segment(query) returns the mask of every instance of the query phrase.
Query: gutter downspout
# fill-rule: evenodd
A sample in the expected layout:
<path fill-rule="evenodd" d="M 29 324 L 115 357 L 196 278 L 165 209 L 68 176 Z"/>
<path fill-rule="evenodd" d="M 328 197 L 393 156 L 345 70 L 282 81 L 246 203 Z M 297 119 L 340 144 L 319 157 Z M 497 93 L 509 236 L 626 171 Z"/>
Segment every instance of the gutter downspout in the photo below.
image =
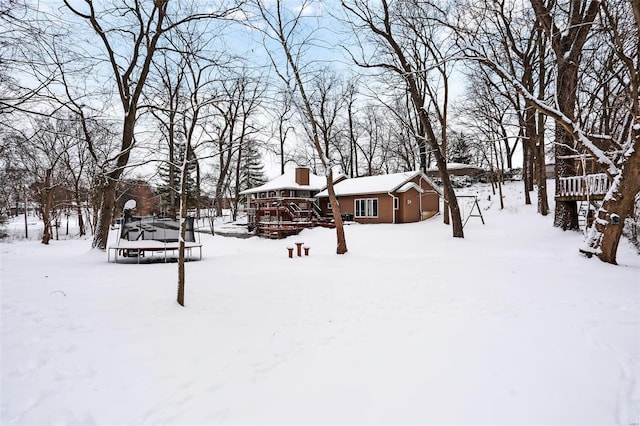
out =
<path fill-rule="evenodd" d="M 422 221 L 423 219 L 422 199 L 423 192 L 419 194 L 419 221 Z M 422 191 L 423 189 L 422 184 L 423 178 L 422 174 L 420 174 L 419 182 L 419 186 Z"/>
<path fill-rule="evenodd" d="M 391 223 L 395 224 L 396 222 L 396 217 L 395 200 L 395 196 L 390 193 L 392 192 L 387 192 L 387 193 L 392 199 L 392 206 L 393 222 Z"/>
<path fill-rule="evenodd" d="M 419 180 L 419 185 L 420 189 L 425 191 L 419 194 L 419 198 L 420 220 L 421 221 L 423 220 L 423 216 L 422 199 L 424 193 L 427 192 L 427 191 L 423 189 L 422 184 L 423 179 L 423 175 L 421 172 Z M 438 206 L 439 204 L 439 199 L 438 201 Z"/>

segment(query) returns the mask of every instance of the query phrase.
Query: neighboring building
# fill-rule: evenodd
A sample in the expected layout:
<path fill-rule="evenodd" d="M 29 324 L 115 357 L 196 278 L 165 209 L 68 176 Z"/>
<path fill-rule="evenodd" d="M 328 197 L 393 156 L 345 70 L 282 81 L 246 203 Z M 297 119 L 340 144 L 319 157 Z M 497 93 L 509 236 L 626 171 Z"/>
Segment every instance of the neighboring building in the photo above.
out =
<path fill-rule="evenodd" d="M 432 216 L 439 212 L 439 201 L 442 194 L 438 186 L 425 174 L 419 171 L 346 179 L 338 183 L 334 187 L 342 214 L 360 223 L 402 223 L 417 222 Z M 316 194 L 322 216 L 331 216 L 331 210 L 327 190 Z"/>
<path fill-rule="evenodd" d="M 302 229 L 320 224 L 329 224 L 329 220 L 322 217 L 317 205 L 315 195 L 326 187 L 326 177 L 316 175 L 310 172 L 309 168 L 300 167 L 293 170 L 287 171 L 282 175 L 258 187 L 242 191 L 240 195 L 247 195 L 247 204 L 248 222 L 250 230 L 255 230 L 258 235 L 278 238 L 299 233 Z M 346 178 L 343 174 L 336 178 L 336 182 Z"/>
<path fill-rule="evenodd" d="M 447 169 L 450 176 L 468 176 L 473 179 L 476 180 L 484 176 L 488 173 L 486 170 L 481 167 L 471 165 L 467 164 L 457 163 L 447 163 Z M 434 166 L 428 169 L 426 175 L 433 178 L 439 178 L 440 174 L 438 168 Z"/>
<path fill-rule="evenodd" d="M 130 180 L 124 180 L 118 183 L 117 190 L 117 211 L 119 215 L 123 210 L 125 202 L 131 199 L 136 200 L 136 214 L 140 216 L 147 216 L 153 214 L 155 209 L 157 200 L 155 192 L 151 185 L 146 181 L 139 179 L 134 179 Z"/>

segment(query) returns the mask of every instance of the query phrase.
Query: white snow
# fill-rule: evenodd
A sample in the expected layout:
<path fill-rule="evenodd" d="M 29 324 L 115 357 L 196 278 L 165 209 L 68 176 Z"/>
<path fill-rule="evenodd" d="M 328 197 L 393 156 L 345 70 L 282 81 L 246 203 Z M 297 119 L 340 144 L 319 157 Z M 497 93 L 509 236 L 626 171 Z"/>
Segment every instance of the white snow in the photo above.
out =
<path fill-rule="evenodd" d="M 285 173 L 260 186 L 243 191 L 241 194 L 250 194 L 267 191 L 284 189 L 305 190 L 316 192 L 321 190 L 326 187 L 327 182 L 325 176 L 319 176 L 309 172 L 309 185 L 301 185 L 296 182 L 295 170 L 286 170 Z"/>
<path fill-rule="evenodd" d="M 245 424 L 638 424 L 640 417 L 640 258 L 624 239 L 620 244 L 617 267 L 579 255 L 577 248 L 582 235 L 552 228 L 552 217 L 537 216 L 535 205 L 523 206 L 519 183 L 505 185 L 506 208 L 500 212 L 498 200 L 484 188 L 478 193 L 486 225 L 473 216 L 465 226 L 465 239 L 454 239 L 440 216 L 421 223 L 401 225 L 352 225 L 345 227 L 349 254 L 336 256 L 335 231 L 318 227 L 285 241 L 202 236 L 204 260 L 186 263 L 186 308 L 176 304 L 177 264 L 108 264 L 106 253 L 90 249 L 90 240 L 52 241 L 48 247 L 31 240 L 1 243 L 1 425 Z M 286 247 L 299 240 L 311 248 L 309 257 L 288 259 Z"/>
<path fill-rule="evenodd" d="M 480 171 L 484 171 L 484 169 L 480 167 L 462 163 L 450 162 L 446 164 L 448 170 L 473 169 Z M 427 169 L 430 172 L 435 172 L 439 171 L 438 167 L 431 167 Z"/>

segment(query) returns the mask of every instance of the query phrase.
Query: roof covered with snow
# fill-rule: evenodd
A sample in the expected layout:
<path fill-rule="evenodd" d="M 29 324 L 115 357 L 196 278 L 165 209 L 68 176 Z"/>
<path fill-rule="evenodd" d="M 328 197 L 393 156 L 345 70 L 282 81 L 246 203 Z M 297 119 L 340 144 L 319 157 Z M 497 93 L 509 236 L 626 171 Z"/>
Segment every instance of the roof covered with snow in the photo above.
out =
<path fill-rule="evenodd" d="M 246 190 L 241 192 L 241 194 L 250 194 L 268 191 L 287 189 L 292 190 L 306 190 L 314 192 L 320 191 L 326 187 L 326 177 L 316 175 L 310 172 L 309 173 L 309 185 L 301 185 L 296 182 L 296 170 L 287 170 L 284 174 L 260 186 Z"/>
<path fill-rule="evenodd" d="M 405 188 L 406 184 L 417 176 L 421 176 L 426 181 L 435 189 L 439 189 L 433 181 L 425 175 L 419 171 L 405 172 L 392 174 L 346 179 L 334 185 L 336 196 L 342 196 L 362 194 L 385 193 L 403 189 L 401 192 L 408 190 L 410 186 Z M 329 191 L 325 190 L 315 195 L 318 197 L 327 197 Z"/>
<path fill-rule="evenodd" d="M 468 164 L 451 162 L 447 163 L 447 170 L 451 170 L 470 169 L 481 171 L 485 171 L 486 170 L 481 167 L 477 166 Z M 438 166 L 434 166 L 427 169 L 428 172 L 435 172 L 439 171 Z"/>

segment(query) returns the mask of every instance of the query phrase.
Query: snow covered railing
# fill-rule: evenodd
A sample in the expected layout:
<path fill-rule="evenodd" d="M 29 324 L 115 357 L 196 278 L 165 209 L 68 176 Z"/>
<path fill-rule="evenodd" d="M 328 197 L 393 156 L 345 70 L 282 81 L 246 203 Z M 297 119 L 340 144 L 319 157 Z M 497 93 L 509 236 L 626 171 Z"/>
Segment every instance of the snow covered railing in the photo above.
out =
<path fill-rule="evenodd" d="M 601 196 L 605 195 L 609 188 L 610 184 L 607 174 L 602 173 L 583 176 L 561 177 L 557 179 L 558 191 L 557 195 L 560 197 L 585 197 L 587 194 L 592 195 Z"/>

